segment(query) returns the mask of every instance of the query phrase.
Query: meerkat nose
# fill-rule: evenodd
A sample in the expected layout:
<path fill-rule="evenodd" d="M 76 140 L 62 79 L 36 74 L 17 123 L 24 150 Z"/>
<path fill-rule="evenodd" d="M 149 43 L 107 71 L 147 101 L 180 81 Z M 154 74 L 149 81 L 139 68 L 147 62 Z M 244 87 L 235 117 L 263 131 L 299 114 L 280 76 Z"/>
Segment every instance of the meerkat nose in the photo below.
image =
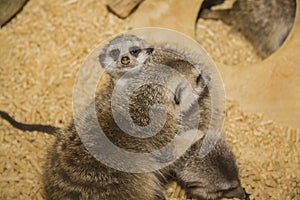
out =
<path fill-rule="evenodd" d="M 122 56 L 121 59 L 121 63 L 125 65 L 128 65 L 130 62 L 130 58 L 127 56 Z"/>

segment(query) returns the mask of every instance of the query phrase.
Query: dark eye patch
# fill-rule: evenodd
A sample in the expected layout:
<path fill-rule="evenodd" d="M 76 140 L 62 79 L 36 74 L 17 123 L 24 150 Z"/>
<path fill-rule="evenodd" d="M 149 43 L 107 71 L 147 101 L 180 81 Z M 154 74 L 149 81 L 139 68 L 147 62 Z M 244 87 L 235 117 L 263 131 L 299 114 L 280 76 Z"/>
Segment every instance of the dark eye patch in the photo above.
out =
<path fill-rule="evenodd" d="M 137 57 L 138 55 L 141 51 L 141 49 L 139 47 L 135 46 L 134 47 L 130 47 L 129 49 L 129 53 L 134 56 Z"/>
<path fill-rule="evenodd" d="M 118 49 L 114 49 L 110 51 L 109 54 L 114 60 L 117 60 L 120 54 L 120 50 Z"/>

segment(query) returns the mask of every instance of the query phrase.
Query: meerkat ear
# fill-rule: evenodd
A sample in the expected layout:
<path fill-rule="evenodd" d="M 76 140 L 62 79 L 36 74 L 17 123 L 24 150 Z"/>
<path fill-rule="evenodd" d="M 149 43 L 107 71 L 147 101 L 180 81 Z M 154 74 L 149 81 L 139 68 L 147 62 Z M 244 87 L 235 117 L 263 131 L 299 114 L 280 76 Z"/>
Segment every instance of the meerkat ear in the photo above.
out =
<path fill-rule="evenodd" d="M 174 100 L 177 105 L 179 105 L 181 101 L 182 97 L 182 94 L 183 88 L 180 84 L 175 90 L 174 95 Z"/>
<path fill-rule="evenodd" d="M 103 53 L 101 53 L 98 58 L 99 61 L 101 65 L 101 67 L 105 68 L 105 54 Z"/>
<path fill-rule="evenodd" d="M 146 53 L 150 55 L 151 54 L 153 53 L 154 49 L 153 47 L 148 47 L 150 48 L 146 48 Z"/>
<path fill-rule="evenodd" d="M 196 81 L 197 85 L 201 86 L 203 88 L 207 86 L 211 80 L 211 77 L 208 75 L 204 73 L 200 73 L 197 78 Z"/>

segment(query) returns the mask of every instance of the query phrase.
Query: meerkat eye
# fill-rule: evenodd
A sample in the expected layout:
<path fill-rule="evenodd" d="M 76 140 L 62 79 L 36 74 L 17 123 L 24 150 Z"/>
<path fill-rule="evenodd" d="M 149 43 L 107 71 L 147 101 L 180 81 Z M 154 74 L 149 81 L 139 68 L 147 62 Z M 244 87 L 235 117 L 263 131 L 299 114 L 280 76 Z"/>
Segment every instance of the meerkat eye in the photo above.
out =
<path fill-rule="evenodd" d="M 138 55 L 141 51 L 141 49 L 139 47 L 135 46 L 133 48 L 132 46 L 129 50 L 130 54 L 136 57 L 138 56 Z"/>
<path fill-rule="evenodd" d="M 120 54 L 120 50 L 118 49 L 114 49 L 109 52 L 109 53 L 111 57 L 115 60 L 117 60 L 117 58 L 118 58 Z"/>

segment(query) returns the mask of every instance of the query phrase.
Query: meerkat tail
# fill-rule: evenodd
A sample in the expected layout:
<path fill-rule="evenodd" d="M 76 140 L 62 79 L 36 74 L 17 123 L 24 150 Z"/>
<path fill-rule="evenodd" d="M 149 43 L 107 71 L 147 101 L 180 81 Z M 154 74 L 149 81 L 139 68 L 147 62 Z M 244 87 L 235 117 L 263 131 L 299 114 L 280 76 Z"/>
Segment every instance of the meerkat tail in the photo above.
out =
<path fill-rule="evenodd" d="M 57 132 L 61 129 L 60 128 L 53 126 L 49 125 L 31 124 L 26 124 L 18 122 L 14 119 L 7 113 L 3 111 L 0 111 L 0 116 L 4 119 L 8 121 L 13 127 L 23 131 L 37 131 L 47 133 L 56 136 Z"/>

